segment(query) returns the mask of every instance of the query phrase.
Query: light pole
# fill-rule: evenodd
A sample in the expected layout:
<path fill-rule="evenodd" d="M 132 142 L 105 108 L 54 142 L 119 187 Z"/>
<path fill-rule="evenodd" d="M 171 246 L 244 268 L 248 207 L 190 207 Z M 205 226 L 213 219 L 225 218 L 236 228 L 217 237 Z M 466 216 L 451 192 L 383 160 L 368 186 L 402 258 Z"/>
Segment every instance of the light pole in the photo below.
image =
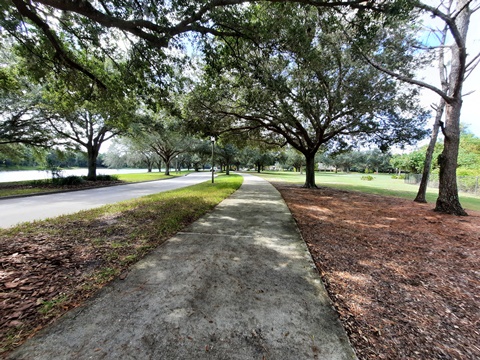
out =
<path fill-rule="evenodd" d="M 212 177 L 212 183 L 214 183 L 214 151 L 215 137 L 213 136 L 212 135 L 210 141 L 211 139 L 212 149 L 212 163 L 211 167 Z"/>

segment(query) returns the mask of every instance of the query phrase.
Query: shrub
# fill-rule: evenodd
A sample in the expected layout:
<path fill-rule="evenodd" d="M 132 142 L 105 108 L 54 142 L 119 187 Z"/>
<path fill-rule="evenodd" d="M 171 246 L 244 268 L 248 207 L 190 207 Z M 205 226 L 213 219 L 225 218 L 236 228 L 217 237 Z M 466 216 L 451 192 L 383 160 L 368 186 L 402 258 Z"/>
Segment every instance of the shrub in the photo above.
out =
<path fill-rule="evenodd" d="M 400 179 L 404 180 L 406 176 L 403 174 L 399 175 L 392 175 L 391 178 L 394 179 Z"/>
<path fill-rule="evenodd" d="M 101 174 L 103 175 L 97 175 L 97 181 L 116 181 L 118 180 L 118 176 L 116 175 L 105 175 Z"/>
<path fill-rule="evenodd" d="M 366 175 L 368 176 L 363 176 L 362 175 L 361 180 L 370 181 L 374 180 L 374 177 L 370 175 Z"/>
<path fill-rule="evenodd" d="M 69 176 L 65 177 L 60 177 L 52 179 L 53 183 L 56 185 L 64 186 L 67 185 L 78 185 L 84 182 L 84 180 L 82 177 L 78 176 Z"/>
<path fill-rule="evenodd" d="M 51 184 L 51 179 L 40 179 L 38 180 L 32 180 L 28 182 L 28 185 L 37 186 L 42 186 L 46 185 Z"/>

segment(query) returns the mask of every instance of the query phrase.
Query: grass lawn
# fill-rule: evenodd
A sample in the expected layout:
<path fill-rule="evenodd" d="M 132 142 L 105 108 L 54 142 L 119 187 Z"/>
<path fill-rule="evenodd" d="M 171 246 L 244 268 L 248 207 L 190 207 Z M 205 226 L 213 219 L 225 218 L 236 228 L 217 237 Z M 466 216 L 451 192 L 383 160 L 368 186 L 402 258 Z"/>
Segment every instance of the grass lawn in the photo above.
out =
<path fill-rule="evenodd" d="M 49 189 L 51 190 L 40 188 L 30 187 L 32 188 L 11 188 L 13 189 L 5 188 L 0 188 L 0 198 L 3 197 L 9 196 L 26 195 L 30 194 L 43 193 L 55 191 L 54 189 Z"/>
<path fill-rule="evenodd" d="M 21 195 L 26 195 L 30 194 L 51 192 L 57 190 L 54 188 L 48 188 L 44 186 L 39 185 L 42 181 L 29 180 L 27 181 L 5 182 L 0 183 L 0 197 L 12 196 Z"/>
<path fill-rule="evenodd" d="M 392 196 L 414 200 L 418 190 L 418 185 L 414 185 L 406 184 L 402 179 L 392 179 L 390 174 L 370 174 L 374 179 L 370 181 L 362 180 L 362 176 L 366 176 L 366 174 L 358 173 L 338 173 L 316 172 L 316 182 L 317 186 L 326 186 L 344 190 L 357 191 L 387 196 Z M 305 180 L 305 175 L 292 172 L 283 172 L 267 171 L 260 174 L 254 173 L 270 181 L 285 182 L 299 184 L 303 184 Z M 463 193 L 460 193 L 460 199 L 462 206 L 466 209 L 480 211 L 480 197 Z M 438 195 L 438 189 L 429 188 L 427 191 L 427 202 L 434 204 Z"/>
<path fill-rule="evenodd" d="M 127 182 L 140 182 L 158 180 L 164 179 L 168 179 L 174 177 L 188 175 L 192 171 L 182 171 L 178 173 L 172 170 L 168 176 L 163 173 L 158 172 L 142 173 L 119 174 L 115 176 L 120 180 Z"/>

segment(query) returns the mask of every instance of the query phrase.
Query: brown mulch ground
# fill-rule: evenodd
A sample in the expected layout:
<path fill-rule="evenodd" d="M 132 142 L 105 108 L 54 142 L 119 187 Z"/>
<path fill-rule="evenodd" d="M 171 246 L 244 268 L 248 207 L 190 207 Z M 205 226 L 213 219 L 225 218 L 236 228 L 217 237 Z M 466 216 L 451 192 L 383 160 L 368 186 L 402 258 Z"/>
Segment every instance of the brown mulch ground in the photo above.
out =
<path fill-rule="evenodd" d="M 326 188 L 308 189 L 286 184 L 275 184 L 289 206 L 305 240 L 353 345 L 360 359 L 480 359 L 480 213 L 471 211 L 469 217 L 458 217 L 434 213 L 432 204 L 418 204 L 408 200 Z"/>
<path fill-rule="evenodd" d="M 115 276 L 127 269 L 131 262 L 123 253 L 136 244 L 123 245 L 128 239 L 128 231 L 124 231 L 126 236 L 119 236 L 110 229 L 115 227 L 116 218 L 107 218 L 91 223 L 87 226 L 80 220 L 63 225 L 50 226 L 31 225 L 43 227 L 39 233 L 18 232 L 13 242 L 8 234 L 5 239 L 0 235 L 0 357 L 22 343 L 29 337 L 67 311 L 80 305 Z M 111 245 L 114 241 L 119 246 L 115 253 L 116 257 L 112 259 Z M 83 230 L 80 236 L 78 228 Z M 93 238 L 87 237 L 89 232 Z"/>

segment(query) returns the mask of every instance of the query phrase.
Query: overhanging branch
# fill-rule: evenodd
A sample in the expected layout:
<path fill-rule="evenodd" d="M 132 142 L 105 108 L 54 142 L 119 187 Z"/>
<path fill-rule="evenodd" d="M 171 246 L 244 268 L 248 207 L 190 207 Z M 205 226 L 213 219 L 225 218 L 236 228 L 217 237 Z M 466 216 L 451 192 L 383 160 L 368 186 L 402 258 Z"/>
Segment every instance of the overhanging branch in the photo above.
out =
<path fill-rule="evenodd" d="M 422 81 L 413 79 L 409 77 L 402 75 L 388 69 L 377 63 L 372 60 L 362 52 L 361 54 L 364 59 L 372 66 L 378 70 L 383 72 L 401 81 L 405 82 L 425 88 L 429 89 L 429 90 L 433 91 L 442 97 L 446 102 L 450 104 L 456 100 L 449 96 L 444 92 L 440 89 L 432 85 Z"/>
<path fill-rule="evenodd" d="M 107 88 L 95 75 L 71 58 L 61 44 L 59 40 L 48 24 L 41 19 L 34 11 L 30 9 L 24 1 L 20 0 L 12 0 L 15 6 L 21 15 L 31 20 L 45 35 L 53 47 L 55 51 L 57 57 L 65 64 L 69 67 L 75 70 L 79 71 L 97 83 L 101 88 Z"/>

